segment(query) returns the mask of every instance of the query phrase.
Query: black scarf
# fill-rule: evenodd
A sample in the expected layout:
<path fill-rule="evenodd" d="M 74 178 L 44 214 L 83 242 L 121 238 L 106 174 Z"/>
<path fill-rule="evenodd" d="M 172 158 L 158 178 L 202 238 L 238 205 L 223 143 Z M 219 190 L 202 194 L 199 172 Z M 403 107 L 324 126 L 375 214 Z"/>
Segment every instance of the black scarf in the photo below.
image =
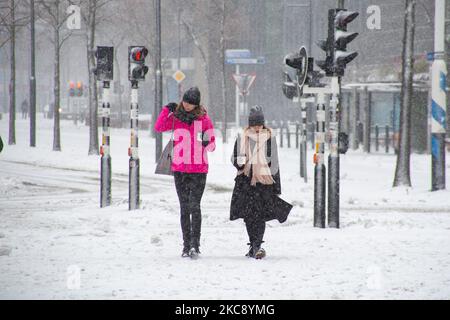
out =
<path fill-rule="evenodd" d="M 174 116 L 180 120 L 181 121 L 188 124 L 189 125 L 191 125 L 193 121 L 194 121 L 198 118 L 194 113 L 188 112 L 183 108 L 179 108 L 179 109 L 175 111 Z"/>

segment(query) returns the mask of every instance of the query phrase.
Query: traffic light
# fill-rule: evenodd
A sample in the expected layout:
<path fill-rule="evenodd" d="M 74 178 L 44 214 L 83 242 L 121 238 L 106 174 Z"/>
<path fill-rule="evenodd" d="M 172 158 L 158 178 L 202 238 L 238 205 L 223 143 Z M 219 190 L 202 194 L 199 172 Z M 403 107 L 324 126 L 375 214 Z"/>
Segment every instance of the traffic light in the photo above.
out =
<path fill-rule="evenodd" d="M 113 62 L 114 51 L 114 47 L 108 47 L 98 46 L 95 52 L 96 64 L 96 68 L 94 69 L 94 73 L 97 77 L 97 80 L 102 81 L 109 81 L 113 80 L 113 68 L 114 60 Z"/>
<path fill-rule="evenodd" d="M 301 47 L 298 52 L 291 53 L 286 56 L 285 59 L 285 64 L 292 68 L 296 69 L 297 73 L 297 83 L 301 88 L 304 84 L 306 79 L 308 68 L 308 59 L 307 52 L 305 47 Z"/>
<path fill-rule="evenodd" d="M 129 46 L 129 62 L 128 67 L 129 73 L 129 81 L 140 81 L 145 80 L 145 76 L 150 69 L 145 65 L 145 59 L 148 54 L 148 49 L 143 46 Z"/>
<path fill-rule="evenodd" d="M 75 85 L 73 81 L 70 81 L 69 84 L 69 95 L 70 97 L 74 97 L 75 95 Z"/>
<path fill-rule="evenodd" d="M 323 70 L 326 74 L 326 76 L 332 76 L 333 74 L 333 70 L 332 72 L 333 67 L 332 58 L 332 49 L 329 41 L 327 40 L 320 40 L 316 43 L 321 49 L 325 51 L 326 55 L 325 60 L 320 60 L 316 61 L 317 66 Z"/>
<path fill-rule="evenodd" d="M 77 96 L 79 97 L 83 96 L 83 85 L 81 81 L 78 81 L 77 84 Z"/>
<path fill-rule="evenodd" d="M 326 54 L 325 60 L 317 61 L 317 65 L 323 70 L 324 70 L 327 76 L 344 76 L 344 72 L 347 64 L 354 60 L 358 54 L 357 52 L 347 52 L 347 45 L 359 35 L 355 32 L 347 32 L 347 25 L 355 19 L 360 14 L 357 12 L 348 11 L 345 9 L 330 9 L 328 13 L 328 37 L 325 41 L 323 40 L 316 43 Z"/>
<path fill-rule="evenodd" d="M 314 58 L 310 57 L 308 59 L 308 67 L 307 74 L 305 82 L 309 87 L 323 87 L 326 85 L 319 82 L 325 76 L 322 72 L 314 70 Z"/>
<path fill-rule="evenodd" d="M 333 12 L 328 14 L 333 18 L 334 26 L 334 56 L 333 54 L 335 68 L 335 72 L 337 76 L 343 76 L 347 64 L 354 60 L 358 54 L 357 52 L 347 52 L 347 44 L 354 40 L 359 34 L 355 32 L 347 32 L 347 25 L 355 19 L 359 14 L 358 12 L 354 12 L 341 9 L 337 9 Z"/>

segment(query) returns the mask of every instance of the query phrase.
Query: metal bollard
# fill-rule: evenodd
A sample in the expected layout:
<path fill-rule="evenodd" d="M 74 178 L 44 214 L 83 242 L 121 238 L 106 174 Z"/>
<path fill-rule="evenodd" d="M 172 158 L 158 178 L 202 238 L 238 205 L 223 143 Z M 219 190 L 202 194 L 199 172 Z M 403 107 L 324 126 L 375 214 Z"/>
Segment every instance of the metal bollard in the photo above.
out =
<path fill-rule="evenodd" d="M 289 124 L 286 125 L 286 130 L 287 144 L 288 146 L 286 147 L 291 148 L 291 138 L 290 133 Z"/>
<path fill-rule="evenodd" d="M 378 153 L 379 149 L 379 127 L 377 124 L 375 127 L 375 149 Z"/>
<path fill-rule="evenodd" d="M 385 128 L 385 152 L 388 153 L 389 153 L 389 146 L 390 142 L 389 135 L 389 125 L 386 125 Z"/>

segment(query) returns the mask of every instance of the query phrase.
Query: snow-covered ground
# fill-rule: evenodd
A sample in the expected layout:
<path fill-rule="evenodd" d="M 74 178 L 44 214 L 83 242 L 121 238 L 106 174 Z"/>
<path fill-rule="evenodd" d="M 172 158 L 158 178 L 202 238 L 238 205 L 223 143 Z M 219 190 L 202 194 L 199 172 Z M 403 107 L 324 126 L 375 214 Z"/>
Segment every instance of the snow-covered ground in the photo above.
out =
<path fill-rule="evenodd" d="M 154 143 L 148 132 L 140 131 L 141 185 L 141 210 L 128 211 L 128 159 L 129 129 L 111 129 L 113 178 L 112 207 L 99 209 L 99 156 L 88 156 L 88 129 L 83 125 L 76 126 L 70 121 L 62 121 L 62 152 L 52 152 L 52 122 L 39 116 L 37 148 L 28 148 L 28 121 L 17 119 L 17 145 L 6 146 L 0 156 L 0 298 L 31 298 L 96 299 L 133 298 L 143 299 L 377 299 L 450 299 L 450 191 L 430 192 L 430 155 L 412 155 L 412 188 L 392 188 L 395 165 L 395 155 L 376 154 L 366 155 L 360 151 L 350 152 L 341 158 L 341 230 L 312 228 L 313 210 L 313 166 L 309 160 L 307 185 L 299 176 L 298 150 L 283 148 L 280 152 L 283 198 L 295 205 L 287 223 L 269 222 L 265 237 L 268 256 L 262 261 L 245 258 L 247 238 L 243 221 L 229 222 L 229 206 L 235 172 L 229 161 L 231 144 L 220 145 L 210 159 L 211 164 L 206 191 L 202 200 L 203 220 L 200 260 L 181 259 L 181 230 L 179 224 L 178 201 L 171 177 L 154 176 Z M 0 134 L 7 144 L 7 114 L 0 121 Z M 450 185 L 450 166 L 447 164 L 447 181 Z"/>

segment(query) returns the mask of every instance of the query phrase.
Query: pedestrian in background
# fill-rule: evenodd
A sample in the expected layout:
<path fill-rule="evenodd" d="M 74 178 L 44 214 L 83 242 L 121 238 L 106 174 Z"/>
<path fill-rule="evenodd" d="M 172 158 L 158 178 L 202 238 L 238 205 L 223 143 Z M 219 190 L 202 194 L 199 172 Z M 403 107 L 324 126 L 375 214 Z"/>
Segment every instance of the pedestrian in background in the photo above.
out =
<path fill-rule="evenodd" d="M 24 99 L 21 105 L 22 117 L 22 119 L 27 119 L 29 110 L 29 106 L 27 101 L 28 100 Z"/>

